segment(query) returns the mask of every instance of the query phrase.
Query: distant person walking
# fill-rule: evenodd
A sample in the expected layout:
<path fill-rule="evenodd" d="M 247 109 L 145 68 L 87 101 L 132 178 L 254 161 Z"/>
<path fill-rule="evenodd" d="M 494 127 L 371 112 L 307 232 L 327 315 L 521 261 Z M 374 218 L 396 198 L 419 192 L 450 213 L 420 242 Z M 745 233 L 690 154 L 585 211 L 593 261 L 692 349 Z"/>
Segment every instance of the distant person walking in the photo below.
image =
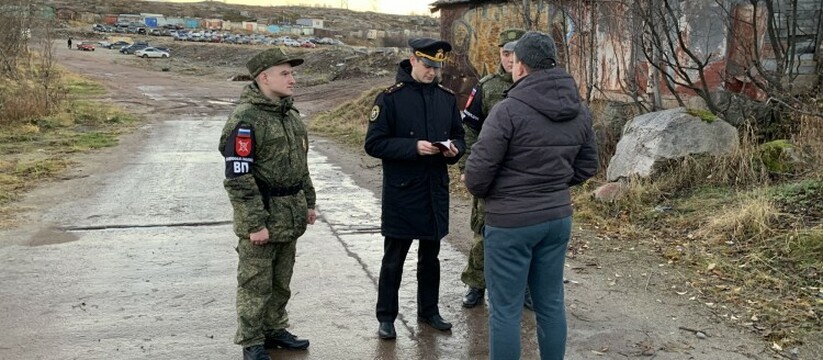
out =
<path fill-rule="evenodd" d="M 223 130 L 219 148 L 225 158 L 225 176 L 224 185 L 234 210 L 234 230 L 239 239 L 237 249 L 239 256 L 236 303 L 238 327 L 234 341 L 243 347 L 244 360 L 271 360 L 265 349 L 276 348 L 303 350 L 309 348 L 309 339 L 299 339 L 287 330 L 289 320 L 286 307 L 291 295 L 290 286 L 296 254 L 296 241 L 316 219 L 315 205 L 316 197 L 307 165 L 308 139 L 306 129 L 293 103 L 294 67 L 304 63 L 303 59 L 289 56 L 277 47 L 258 54 L 248 61 L 247 67 L 254 81 L 243 89 L 239 104 L 230 116 Z"/>
<path fill-rule="evenodd" d="M 556 45 L 548 34 L 527 31 L 514 46 L 513 83 L 505 98 L 492 109 L 466 162 L 465 182 L 470 194 L 485 199 L 484 256 L 485 281 L 489 292 L 489 360 L 519 359 L 521 351 L 520 328 L 525 287 L 530 287 L 537 324 L 537 334 L 541 360 L 560 360 L 564 359 L 567 329 L 564 305 L 563 273 L 566 249 L 571 235 L 572 213 L 570 186 L 580 184 L 595 174 L 598 164 L 597 146 L 589 110 L 580 98 L 577 85 L 571 75 L 556 65 Z"/>
<path fill-rule="evenodd" d="M 71 49 L 72 47 L 72 39 L 70 38 L 68 38 L 67 43 L 68 49 Z"/>

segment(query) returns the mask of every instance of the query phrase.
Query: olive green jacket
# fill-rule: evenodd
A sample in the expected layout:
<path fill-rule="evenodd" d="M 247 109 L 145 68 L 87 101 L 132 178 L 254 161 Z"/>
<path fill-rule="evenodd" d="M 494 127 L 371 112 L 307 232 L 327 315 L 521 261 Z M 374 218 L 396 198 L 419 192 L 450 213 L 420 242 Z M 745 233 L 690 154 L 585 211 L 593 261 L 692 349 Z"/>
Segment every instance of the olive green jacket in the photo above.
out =
<path fill-rule="evenodd" d="M 316 196 L 307 165 L 308 139 L 306 128 L 293 104 L 292 97 L 271 100 L 262 94 L 256 83 L 252 82 L 244 88 L 239 104 L 226 122 L 220 140 L 219 148 L 226 160 L 226 177 L 224 185 L 234 210 L 234 230 L 239 237 L 246 238 L 252 233 L 268 227 L 271 242 L 293 241 L 306 231 L 308 209 L 315 208 Z M 236 147 L 239 130 L 251 134 L 252 148 L 248 155 L 239 155 Z M 298 189 L 295 193 L 283 196 L 272 195 L 267 201 L 260 187 L 267 187 L 275 193 L 284 189 Z"/>
<path fill-rule="evenodd" d="M 490 112 L 493 106 L 505 98 L 505 91 L 509 89 L 513 83 L 512 74 L 506 72 L 501 65 L 498 69 L 497 73 L 487 75 L 481 79 L 474 89 L 474 95 L 464 111 L 464 117 L 477 117 L 477 123 L 482 127 L 483 122 Z M 461 174 L 465 168 L 465 163 L 471 153 L 471 147 L 477 140 L 480 130 L 477 126 L 471 126 L 466 124 L 470 121 L 464 121 L 464 125 L 466 146 L 466 152 L 460 160 L 458 164 Z"/>
<path fill-rule="evenodd" d="M 505 92 L 512 86 L 513 82 L 511 73 L 507 73 L 501 65 L 498 69 L 497 73 L 488 75 L 482 78 L 474 89 L 474 95 L 470 103 L 468 103 L 464 112 L 464 124 L 466 148 L 465 154 L 460 160 L 458 164 L 461 173 L 464 173 L 466 161 L 470 156 L 472 147 L 478 139 L 480 128 L 494 105 L 505 99 Z M 482 234 L 482 229 L 485 223 L 485 204 L 483 199 L 473 198 L 471 215 L 470 216 L 470 227 L 477 234 Z"/>

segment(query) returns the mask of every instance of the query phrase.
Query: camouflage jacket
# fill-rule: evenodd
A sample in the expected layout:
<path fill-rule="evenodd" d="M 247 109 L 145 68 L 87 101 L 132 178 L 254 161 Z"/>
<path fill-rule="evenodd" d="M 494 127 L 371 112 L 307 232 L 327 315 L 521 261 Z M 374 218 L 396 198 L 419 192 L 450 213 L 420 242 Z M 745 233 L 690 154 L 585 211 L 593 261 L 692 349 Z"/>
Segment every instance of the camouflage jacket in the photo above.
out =
<path fill-rule="evenodd" d="M 485 119 L 490 112 L 492 107 L 505 98 L 504 94 L 510 88 L 513 83 L 512 74 L 506 72 L 501 65 L 498 69 L 497 73 L 488 75 L 482 78 L 479 82 L 473 89 L 464 109 L 462 114 L 465 133 L 466 152 L 458 164 L 461 174 L 465 168 L 465 163 L 471 152 L 471 146 L 476 142 Z"/>
<path fill-rule="evenodd" d="M 306 129 L 290 97 L 274 100 L 269 99 L 262 94 L 254 82 L 244 88 L 239 104 L 230 116 L 224 127 L 220 140 L 219 149 L 224 156 L 226 177 L 224 185 L 234 210 L 234 229 L 237 236 L 247 238 L 249 234 L 267 227 L 270 233 L 270 241 L 281 242 L 294 240 L 305 232 L 307 224 L 307 210 L 315 207 L 316 197 L 307 166 L 308 139 Z"/>
<path fill-rule="evenodd" d="M 506 72 L 501 64 L 497 73 L 488 75 L 482 78 L 472 91 L 463 112 L 463 125 L 465 132 L 465 138 L 466 148 L 464 156 L 460 159 L 458 166 L 462 174 L 465 170 L 466 162 L 471 153 L 472 146 L 476 143 L 483 124 L 493 106 L 505 98 L 505 93 L 513 84 L 512 74 Z M 471 229 L 477 234 L 482 234 L 482 230 L 485 223 L 485 204 L 483 199 L 473 198 L 470 220 Z"/>

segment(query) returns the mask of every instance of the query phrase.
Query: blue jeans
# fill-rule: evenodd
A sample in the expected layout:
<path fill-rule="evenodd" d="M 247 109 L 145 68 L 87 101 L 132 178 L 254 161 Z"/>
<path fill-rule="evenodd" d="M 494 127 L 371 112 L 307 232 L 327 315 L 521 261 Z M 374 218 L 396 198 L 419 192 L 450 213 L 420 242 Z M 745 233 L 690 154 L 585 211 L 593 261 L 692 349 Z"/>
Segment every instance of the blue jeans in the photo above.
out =
<path fill-rule="evenodd" d="M 489 350 L 490 360 L 503 359 L 519 359 L 521 352 L 520 329 L 524 298 L 524 292 L 527 285 L 530 289 L 537 321 L 537 333 L 541 360 L 564 359 L 567 329 L 564 304 L 563 272 L 566 251 L 571 232 L 572 221 L 571 216 L 530 226 L 514 228 L 501 228 L 486 225 L 484 229 L 485 239 L 485 276 L 489 297 Z"/>

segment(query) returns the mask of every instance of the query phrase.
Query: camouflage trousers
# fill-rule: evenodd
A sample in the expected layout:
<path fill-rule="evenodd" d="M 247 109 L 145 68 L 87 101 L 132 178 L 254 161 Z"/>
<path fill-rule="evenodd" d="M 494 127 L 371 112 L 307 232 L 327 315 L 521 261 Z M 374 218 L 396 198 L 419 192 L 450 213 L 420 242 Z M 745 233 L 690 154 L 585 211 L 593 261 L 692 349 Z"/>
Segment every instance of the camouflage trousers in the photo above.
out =
<path fill-rule="evenodd" d="M 472 247 L 471 247 L 466 267 L 461 275 L 462 282 L 471 287 L 485 289 L 484 264 L 484 239 L 482 231 L 484 225 L 485 205 L 484 200 L 473 197 L 470 225 L 474 234 Z"/>
<path fill-rule="evenodd" d="M 237 278 L 238 282 L 236 300 L 236 306 L 238 326 L 234 342 L 244 347 L 263 344 L 266 335 L 271 335 L 275 332 L 288 327 L 288 317 L 286 306 L 291 296 L 290 283 L 292 277 L 296 251 L 296 241 L 268 243 L 262 246 L 252 245 L 249 239 L 240 239 L 238 247 L 239 259 Z"/>

